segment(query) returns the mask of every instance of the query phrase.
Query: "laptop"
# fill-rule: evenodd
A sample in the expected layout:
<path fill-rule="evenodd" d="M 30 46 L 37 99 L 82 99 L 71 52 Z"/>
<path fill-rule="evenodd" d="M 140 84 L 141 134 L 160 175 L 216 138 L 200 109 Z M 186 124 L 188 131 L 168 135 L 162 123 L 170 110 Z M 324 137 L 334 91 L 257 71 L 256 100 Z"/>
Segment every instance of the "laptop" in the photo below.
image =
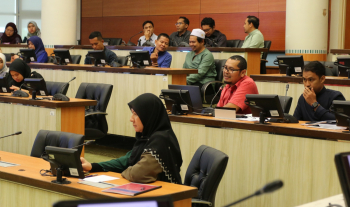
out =
<path fill-rule="evenodd" d="M 203 108 L 202 101 L 201 93 L 200 90 L 199 86 L 185 85 L 171 85 L 171 84 L 167 86 L 169 87 L 167 88 L 172 89 L 176 89 L 187 90 L 189 91 L 193 109 L 193 111 L 197 113 L 201 113 Z"/>
<path fill-rule="evenodd" d="M 171 197 L 169 196 L 160 196 L 162 197 L 135 198 L 119 199 L 121 198 L 109 199 L 87 200 L 64 201 L 60 201 L 54 204 L 53 203 L 53 207 L 146 207 L 173 207 L 173 201 Z"/>
<path fill-rule="evenodd" d="M 350 161 L 350 152 L 346 152 L 342 153 L 339 153 L 335 155 L 335 163 L 339 179 L 345 202 L 346 206 L 345 204 L 346 207 L 350 207 Z"/>

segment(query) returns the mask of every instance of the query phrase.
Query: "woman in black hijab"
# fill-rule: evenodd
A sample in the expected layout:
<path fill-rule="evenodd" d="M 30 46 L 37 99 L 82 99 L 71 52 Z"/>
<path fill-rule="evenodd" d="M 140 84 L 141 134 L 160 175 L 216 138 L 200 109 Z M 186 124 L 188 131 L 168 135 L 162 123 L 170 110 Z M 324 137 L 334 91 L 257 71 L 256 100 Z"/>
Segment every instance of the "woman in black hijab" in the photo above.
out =
<path fill-rule="evenodd" d="M 19 88 L 22 84 L 23 83 L 25 78 L 43 78 L 40 74 L 34 71 L 32 73 L 30 67 L 21 59 L 18 58 L 13 61 L 9 67 L 9 73 L 7 77 L 7 79 L 10 89 L 15 90 L 15 91 L 20 89 Z"/>
<path fill-rule="evenodd" d="M 83 157 L 81 159 L 84 170 L 93 172 L 100 171 L 113 171 L 121 173 L 123 177 L 133 182 L 147 183 L 157 180 L 174 183 L 181 184 L 180 168 L 182 164 L 182 157 L 178 141 L 173 131 L 166 111 L 163 104 L 159 98 L 154 95 L 149 93 L 146 93 L 139 96 L 128 104 L 132 112 L 130 120 L 132 122 L 136 132 L 136 142 L 133 147 L 134 148 L 124 156 L 110 161 L 97 163 L 89 163 Z"/>

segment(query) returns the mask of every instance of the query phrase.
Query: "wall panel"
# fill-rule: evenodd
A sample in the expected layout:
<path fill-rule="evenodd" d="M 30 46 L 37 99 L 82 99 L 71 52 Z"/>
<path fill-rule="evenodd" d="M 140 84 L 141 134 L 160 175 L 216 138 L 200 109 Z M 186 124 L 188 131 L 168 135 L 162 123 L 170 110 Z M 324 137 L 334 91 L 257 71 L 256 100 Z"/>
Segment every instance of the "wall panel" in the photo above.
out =
<path fill-rule="evenodd" d="M 258 12 L 259 6 L 259 0 L 222 0 L 218 1 L 206 0 L 201 0 L 201 13 L 227 13 L 248 12 Z"/>
<path fill-rule="evenodd" d="M 84 17 L 102 17 L 102 1 L 104 0 L 82 0 L 81 9 L 82 11 L 81 16 Z"/>
<path fill-rule="evenodd" d="M 276 0 L 259 0 L 259 12 L 263 12 L 280 11 L 286 11 L 286 1 Z"/>
<path fill-rule="evenodd" d="M 346 5 L 346 12 L 345 33 L 345 38 L 344 49 L 350 49 L 350 0 L 347 0 Z"/>
<path fill-rule="evenodd" d="M 141 0 L 143 1 L 137 0 L 103 0 L 103 16 L 142 16 L 149 15 L 149 9 L 150 5 L 149 4 L 150 0 Z"/>
<path fill-rule="evenodd" d="M 260 24 L 259 28 L 263 35 L 265 40 L 271 40 L 272 42 L 270 50 L 284 50 L 285 48 L 285 28 L 286 16 L 286 12 L 260 12 L 259 14 Z"/>
<path fill-rule="evenodd" d="M 91 32 L 96 31 L 102 31 L 102 17 L 83 17 L 81 20 L 81 44 L 86 45 L 90 44 L 88 38 Z"/>
<path fill-rule="evenodd" d="M 151 1 L 150 2 L 150 15 L 176 15 L 180 14 L 184 15 L 191 14 L 199 14 L 200 12 L 200 0 L 165 0 L 167 1 L 161 0 L 153 0 Z"/>

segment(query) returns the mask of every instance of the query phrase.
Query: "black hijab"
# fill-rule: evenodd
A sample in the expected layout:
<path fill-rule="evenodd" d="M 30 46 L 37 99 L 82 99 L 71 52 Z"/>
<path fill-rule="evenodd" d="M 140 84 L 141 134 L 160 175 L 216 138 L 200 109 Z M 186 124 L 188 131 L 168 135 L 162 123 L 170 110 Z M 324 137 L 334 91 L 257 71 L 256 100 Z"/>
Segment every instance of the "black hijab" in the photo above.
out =
<path fill-rule="evenodd" d="M 7 43 L 14 44 L 21 43 L 21 36 L 19 35 L 18 34 L 17 28 L 15 24 L 11 22 L 6 25 L 5 30 L 2 37 L 0 38 L 2 39 L 1 42 L 3 43 Z M 14 32 L 12 36 L 7 36 L 6 34 L 6 30 L 8 27 L 12 27 L 14 31 Z"/>
<path fill-rule="evenodd" d="M 176 137 L 172 129 L 168 115 L 161 100 L 153 94 L 149 93 L 146 93 L 139 96 L 129 103 L 128 104 L 136 113 L 140 119 L 144 127 L 142 133 L 138 132 L 136 134 L 136 142 L 133 147 L 131 155 L 129 159 L 129 164 L 134 165 L 139 161 L 142 153 L 147 152 L 152 154 L 159 163 L 163 169 L 162 173 L 158 175 L 158 180 L 174 183 L 181 184 L 180 168 L 182 164 L 182 160 L 181 151 Z"/>
<path fill-rule="evenodd" d="M 40 74 L 35 72 L 31 72 L 31 69 L 22 59 L 18 58 L 14 60 L 9 67 L 8 82 L 8 83 L 10 87 L 13 85 L 19 87 L 21 86 L 24 81 L 25 78 L 43 78 Z M 23 76 L 23 80 L 20 82 L 16 82 L 12 77 L 10 71 L 14 71 L 19 73 Z M 25 86 L 22 88 L 26 88 Z"/>

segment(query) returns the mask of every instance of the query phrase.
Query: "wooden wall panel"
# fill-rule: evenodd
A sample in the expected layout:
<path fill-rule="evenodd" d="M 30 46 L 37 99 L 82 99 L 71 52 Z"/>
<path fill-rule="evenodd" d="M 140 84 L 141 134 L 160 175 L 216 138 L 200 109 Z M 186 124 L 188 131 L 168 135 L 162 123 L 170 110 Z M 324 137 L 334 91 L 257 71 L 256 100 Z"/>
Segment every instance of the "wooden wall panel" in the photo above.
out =
<path fill-rule="evenodd" d="M 247 12 L 258 12 L 259 6 L 259 0 L 225 0 L 215 1 L 217 2 L 210 0 L 201 0 L 201 13 L 226 13 Z"/>
<path fill-rule="evenodd" d="M 243 25 L 245 20 L 248 15 L 253 15 L 258 16 L 258 12 L 251 12 L 247 13 L 241 13 L 221 14 L 201 14 L 200 17 L 200 21 L 205 17 L 210 17 L 214 19 L 215 21 L 215 28 L 221 32 L 225 34 L 228 40 L 233 39 L 244 39 L 247 35 L 244 31 Z"/>
<path fill-rule="evenodd" d="M 286 11 L 286 1 L 284 0 L 259 0 L 259 12 L 263 12 L 278 11 Z"/>
<path fill-rule="evenodd" d="M 82 0 L 81 10 L 82 10 L 81 16 L 84 17 L 102 17 L 102 0 Z"/>
<path fill-rule="evenodd" d="M 200 12 L 200 0 L 165 0 L 167 1 L 161 0 L 151 0 L 150 3 L 150 15 L 175 15 L 182 14 L 180 15 L 193 14 L 199 14 Z"/>
<path fill-rule="evenodd" d="M 142 16 L 149 15 L 150 6 L 149 4 L 150 0 L 103 0 L 103 16 Z"/>
<path fill-rule="evenodd" d="M 102 17 L 83 17 L 81 20 L 81 44 L 86 45 L 90 44 L 88 38 L 91 32 L 95 31 L 99 31 L 102 32 Z"/>
<path fill-rule="evenodd" d="M 285 28 L 286 16 L 286 12 L 262 12 L 260 13 L 259 14 L 260 24 L 259 28 L 263 35 L 265 40 L 271 40 L 272 42 L 270 50 L 285 50 Z"/>
<path fill-rule="evenodd" d="M 345 38 L 344 49 L 350 49 L 350 0 L 347 0 L 346 5 L 346 14 L 345 31 Z"/>

